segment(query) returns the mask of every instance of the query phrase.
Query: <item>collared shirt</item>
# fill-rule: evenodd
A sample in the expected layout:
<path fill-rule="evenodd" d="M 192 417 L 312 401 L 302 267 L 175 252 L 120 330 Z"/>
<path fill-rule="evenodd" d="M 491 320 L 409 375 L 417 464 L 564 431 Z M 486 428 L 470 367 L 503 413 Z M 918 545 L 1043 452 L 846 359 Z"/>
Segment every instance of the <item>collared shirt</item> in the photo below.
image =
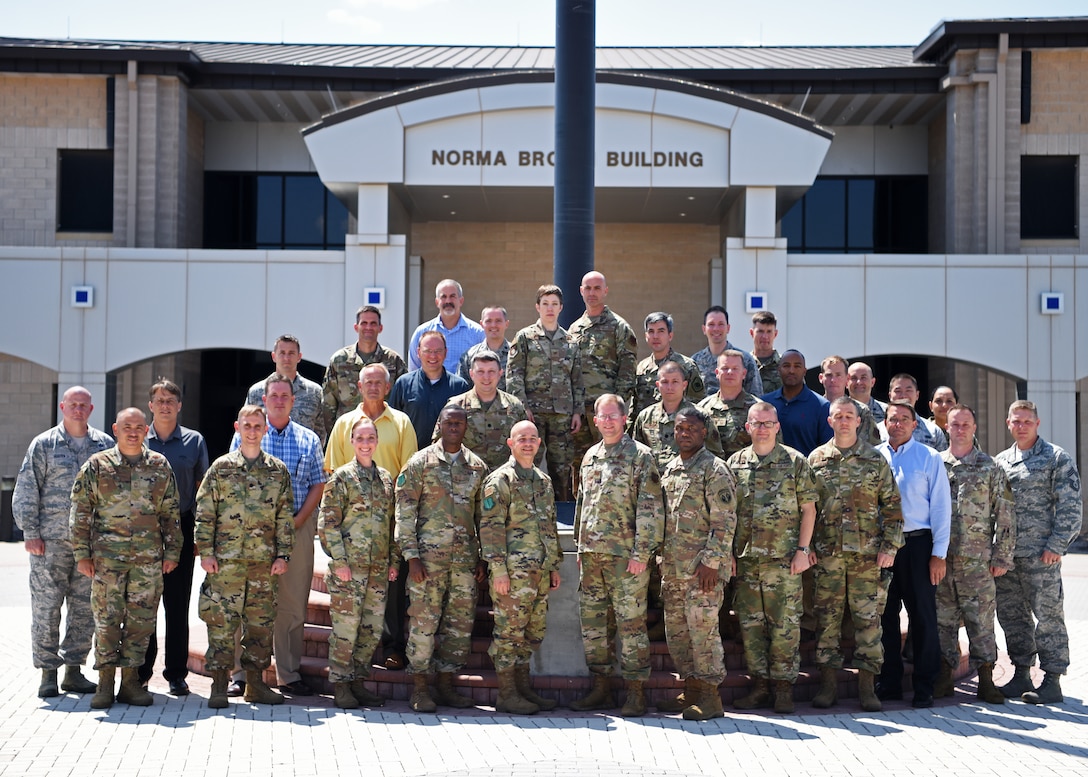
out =
<path fill-rule="evenodd" d="M 294 513 L 298 513 L 302 507 L 312 486 L 326 482 L 326 476 L 322 466 L 322 459 L 320 442 L 314 432 L 292 421 L 287 424 L 281 431 L 270 424 L 261 441 L 262 450 L 283 462 L 287 467 L 291 480 Z M 240 449 L 240 435 L 236 432 L 232 440 L 230 450 L 232 452 Z"/>
<path fill-rule="evenodd" d="M 291 420 L 315 432 L 323 443 L 326 436 L 326 429 L 323 417 L 322 406 L 323 396 L 322 387 L 318 384 L 297 373 L 295 378 L 292 382 L 294 401 L 290 416 Z M 265 381 L 263 380 L 252 385 L 247 394 L 246 403 L 264 407 Z"/>
<path fill-rule="evenodd" d="M 470 387 L 466 381 L 445 369 L 439 379 L 433 382 L 421 369 L 415 369 L 397 380 L 388 396 L 388 405 L 408 415 L 415 433 L 418 451 L 430 445 L 431 433 L 442 409 L 451 398 L 468 391 Z"/>
<path fill-rule="evenodd" d="M 705 386 L 706 396 L 718 393 L 720 385 L 716 372 L 719 355 L 713 354 L 708 346 L 693 354 L 691 358 L 699 367 Z M 740 349 L 727 340 L 723 350 L 737 350 L 741 352 L 743 363 L 746 373 L 742 386 L 743 390 L 755 396 L 759 396 L 765 393 L 762 379 L 757 362 L 751 354 Z"/>
<path fill-rule="evenodd" d="M 706 397 L 706 391 L 699 366 L 688 356 L 678 353 L 670 347 L 668 354 L 658 362 L 652 353 L 636 365 L 634 400 L 633 404 L 629 409 L 629 419 L 634 419 L 640 411 L 661 399 L 656 383 L 660 366 L 666 361 L 674 361 L 680 366 L 688 383 L 684 396 L 693 403 L 697 403 Z"/>
<path fill-rule="evenodd" d="M 890 442 L 881 443 L 877 449 L 891 465 L 900 493 L 905 533 L 927 529 L 931 530 L 933 542 L 932 556 L 946 558 L 950 537 L 951 515 L 951 495 L 948 477 L 940 454 L 928 446 L 919 443 L 912 438 L 899 447 L 898 452 L 892 449 Z"/>
<path fill-rule="evenodd" d="M 165 440 L 159 437 L 152 423 L 148 431 L 146 442 L 148 448 L 165 456 L 173 470 L 177 485 L 178 498 L 181 514 L 190 513 L 195 509 L 196 490 L 209 466 L 209 457 L 205 440 L 199 432 L 176 424 L 174 430 Z"/>
<path fill-rule="evenodd" d="M 885 419 L 888 405 L 887 404 L 876 399 L 870 395 L 867 405 L 872 413 L 874 421 L 878 424 L 882 423 Z"/>
<path fill-rule="evenodd" d="M 485 340 L 486 336 L 482 326 L 461 314 L 457 324 L 451 329 L 447 329 L 443 324 L 440 316 L 423 323 L 413 332 L 408 351 L 408 365 L 410 370 L 418 370 L 422 367 L 418 354 L 418 347 L 421 336 L 427 331 L 439 331 L 445 336 L 447 351 L 443 366 L 452 374 L 457 373 L 461 356 L 471 347 Z"/>
<path fill-rule="evenodd" d="M 828 422 L 830 402 L 804 385 L 799 395 L 792 399 L 786 399 L 783 394 L 784 389 L 779 389 L 763 396 L 763 400 L 775 406 L 777 411 L 783 440 L 786 445 L 799 451 L 806 457 L 817 447 L 833 438 L 833 431 Z"/>
<path fill-rule="evenodd" d="M 415 430 L 407 415 L 386 405 L 381 414 L 373 420 L 378 432 L 378 445 L 373 455 L 374 463 L 386 470 L 395 478 L 410 458 L 418 449 Z M 356 459 L 351 439 L 351 431 L 354 425 L 365 413 L 361 405 L 337 419 L 331 432 L 325 454 L 324 469 L 328 474 Z"/>
<path fill-rule="evenodd" d="M 469 348 L 461 357 L 457 371 L 458 375 L 469 383 L 470 387 L 474 385 L 470 372 L 472 359 L 476 354 L 490 349 L 486 340 Z M 505 340 L 498 350 L 493 351 L 498 357 L 503 373 L 498 383 L 498 389 L 506 392 L 506 372 L 510 348 L 510 342 Z"/>
<path fill-rule="evenodd" d="M 371 364 L 380 363 L 388 369 L 390 386 L 402 375 L 407 372 L 407 365 L 396 350 L 385 348 L 379 342 L 372 353 L 360 353 L 357 343 L 352 343 L 333 353 L 326 370 L 322 386 L 323 398 L 322 412 L 325 436 L 330 434 L 337 418 L 357 408 L 361 401 L 358 385 L 362 368 Z"/>

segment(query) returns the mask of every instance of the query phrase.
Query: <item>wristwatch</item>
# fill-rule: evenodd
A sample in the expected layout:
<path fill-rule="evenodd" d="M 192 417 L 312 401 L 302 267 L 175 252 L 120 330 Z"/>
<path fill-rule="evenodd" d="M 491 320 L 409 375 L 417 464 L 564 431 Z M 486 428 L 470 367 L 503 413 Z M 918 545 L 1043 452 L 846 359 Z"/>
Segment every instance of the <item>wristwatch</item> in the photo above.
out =
<path fill-rule="evenodd" d="M 289 562 L 290 560 L 290 556 L 288 555 L 281 555 L 276 557 L 277 559 L 281 559 L 285 561 L 285 562 Z"/>
<path fill-rule="evenodd" d="M 809 547 L 807 546 L 797 546 L 796 550 L 797 552 L 801 552 L 807 555 L 810 551 Z"/>

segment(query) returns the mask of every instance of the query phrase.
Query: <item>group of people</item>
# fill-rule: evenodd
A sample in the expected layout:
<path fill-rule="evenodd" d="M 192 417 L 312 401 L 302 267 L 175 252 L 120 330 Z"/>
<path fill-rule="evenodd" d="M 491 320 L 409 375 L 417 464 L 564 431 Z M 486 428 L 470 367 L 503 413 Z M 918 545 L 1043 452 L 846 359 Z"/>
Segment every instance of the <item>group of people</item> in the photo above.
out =
<path fill-rule="evenodd" d="M 561 583 L 555 502 L 574 500 L 582 642 L 594 685 L 573 710 L 612 710 L 615 667 L 625 680 L 621 716 L 645 715 L 650 662 L 647 610 L 651 596 L 664 606 L 664 637 L 685 688 L 656 706 L 695 721 L 721 716 L 725 669 L 721 624 L 735 611 L 752 687 L 734 706 L 793 712 L 802 626 L 815 632 L 820 683 L 814 707 L 836 704 L 844 619 L 848 613 L 862 709 L 873 711 L 904 693 L 900 609 L 908 609 L 914 707 L 952 693 L 961 624 L 966 626 L 981 699 L 1056 703 L 1070 656 L 1062 609 L 1061 558 L 1081 528 L 1080 478 L 1068 453 L 1040 438 L 1035 405 L 1018 399 L 1007 414 L 1014 445 L 993 459 L 977 448 L 975 413 L 946 386 L 933 392 L 931 420 L 917 414 L 918 381 L 903 373 L 891 378 L 888 404 L 874 400 L 872 368 L 831 355 L 819 365 L 823 396 L 806 387 L 804 355 L 775 349 L 778 322 L 768 310 L 753 315 L 751 352 L 733 346 L 726 309 L 713 305 L 703 316 L 707 346 L 689 358 L 672 349 L 673 317 L 657 311 L 643 319 L 650 356 L 638 362 L 634 330 L 605 305 L 609 289 L 602 273 L 590 271 L 581 282 L 585 312 L 568 330 L 559 325 L 564 291 L 549 283 L 536 292 L 537 321 L 506 340 L 509 318 L 503 306 L 484 307 L 479 325 L 462 315 L 463 290 L 452 278 L 436 286 L 437 315 L 412 335 L 408 360 L 380 344 L 381 310 L 365 305 L 355 313 L 357 340 L 332 355 L 321 386 L 298 374 L 302 346 L 291 334 L 278 337 L 271 354 L 276 372 L 251 388 L 237 417 L 231 451 L 211 463 L 202 435 L 179 425 L 182 389 L 164 378 L 149 389 L 150 425 L 139 407 L 118 412 L 112 438 L 88 426 L 93 401 L 84 387 L 70 387 L 60 400 L 61 423 L 32 441 L 17 481 L 12 507 L 31 556 L 33 660 L 43 673 L 38 696 L 93 692 L 91 708 L 153 703 L 145 687 L 156 659 L 155 621 L 160 598 L 166 613 L 164 675 L 174 695 L 187 694 L 188 608 L 195 556 L 205 573 L 198 610 L 208 627 L 209 707 L 225 708 L 231 695 L 267 705 L 312 692 L 300 673 L 316 533 L 329 559 L 326 581 L 330 597 L 329 677 L 337 707 L 378 706 L 385 701 L 366 686 L 373 660 L 413 675 L 410 706 L 419 713 L 475 705 L 454 686 L 469 653 L 479 585 L 488 584 L 496 621 L 489 651 L 499 678 L 497 710 L 525 715 L 556 706 L 531 688 L 530 659 L 545 637 L 547 598 Z M 1005 631 L 1016 675 L 1001 689 L 993 684 L 995 610 Z M 97 685 L 81 675 L 94 633 Z M 1046 677 L 1037 689 L 1029 676 L 1037 655 Z M 278 691 L 264 682 L 274 653 Z M 62 603 L 69 613 L 62 642 L 59 622 Z"/>

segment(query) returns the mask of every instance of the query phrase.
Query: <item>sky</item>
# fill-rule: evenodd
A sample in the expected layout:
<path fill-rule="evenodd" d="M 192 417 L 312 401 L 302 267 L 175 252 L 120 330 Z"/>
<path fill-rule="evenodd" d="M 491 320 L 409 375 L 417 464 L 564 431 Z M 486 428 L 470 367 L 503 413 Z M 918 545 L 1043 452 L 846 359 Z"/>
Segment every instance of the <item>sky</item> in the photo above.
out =
<path fill-rule="evenodd" d="M 552 46 L 555 41 L 555 3 L 544 0 L 194 0 L 3 0 L 0 37 L 183 41 Z M 919 45 L 942 20 L 1035 17 L 1088 16 L 1088 5 L 1082 0 L 987 1 L 963 0 L 891 2 L 846 0 L 830 2 L 755 0 L 596 0 L 596 38 L 598 46 L 668 46 Z"/>

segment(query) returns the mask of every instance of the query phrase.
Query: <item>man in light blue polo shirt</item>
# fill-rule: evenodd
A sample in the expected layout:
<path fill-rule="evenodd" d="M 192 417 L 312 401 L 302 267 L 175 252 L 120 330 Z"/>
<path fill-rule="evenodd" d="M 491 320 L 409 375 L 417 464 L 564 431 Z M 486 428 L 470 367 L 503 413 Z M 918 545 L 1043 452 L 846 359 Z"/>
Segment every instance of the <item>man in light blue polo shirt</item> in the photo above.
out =
<path fill-rule="evenodd" d="M 444 361 L 444 367 L 450 374 L 457 375 L 460 358 L 467 350 L 485 339 L 485 333 L 481 325 L 464 317 L 461 313 L 464 299 L 461 285 L 454 279 L 444 279 L 437 284 L 435 303 L 440 315 L 418 326 L 413 334 L 408 348 L 409 370 L 418 370 L 422 366 L 418 353 L 419 341 L 422 334 L 428 331 L 440 331 L 446 340 L 447 352 Z"/>

